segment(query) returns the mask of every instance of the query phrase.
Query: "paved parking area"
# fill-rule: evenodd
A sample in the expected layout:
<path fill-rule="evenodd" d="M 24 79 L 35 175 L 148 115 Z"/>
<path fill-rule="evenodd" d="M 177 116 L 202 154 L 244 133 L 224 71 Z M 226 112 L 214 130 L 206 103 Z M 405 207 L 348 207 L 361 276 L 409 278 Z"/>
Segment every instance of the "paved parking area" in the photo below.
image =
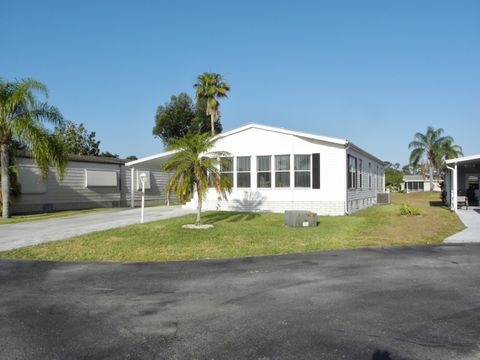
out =
<path fill-rule="evenodd" d="M 153 263 L 76 263 L 0 260 L 0 359 L 264 359 L 350 359 L 354 360 L 459 359 L 480 359 L 480 244 L 452 245 L 363 249 L 262 257 L 183 262 Z"/>
<path fill-rule="evenodd" d="M 480 207 L 470 207 L 469 210 L 460 209 L 456 212 L 460 219 L 466 227 L 466 229 L 445 239 L 443 243 L 480 243 Z"/>
<path fill-rule="evenodd" d="M 101 230 L 134 224 L 140 222 L 140 208 L 134 209 L 124 209 L 113 211 L 98 212 L 65 217 L 11 224 L 0 225 L 0 251 L 37 244 L 48 241 L 65 239 L 73 236 Z M 179 206 L 161 206 L 157 207 L 149 207 L 145 208 L 145 222 L 159 220 L 188 214 L 194 212 L 193 210 L 183 209 Z"/>

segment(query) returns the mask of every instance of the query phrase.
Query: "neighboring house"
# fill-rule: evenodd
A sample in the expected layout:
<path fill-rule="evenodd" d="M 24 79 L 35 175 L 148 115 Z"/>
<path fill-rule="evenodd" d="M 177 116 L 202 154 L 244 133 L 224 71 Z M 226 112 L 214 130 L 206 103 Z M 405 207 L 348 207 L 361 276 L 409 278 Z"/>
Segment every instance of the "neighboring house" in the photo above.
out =
<path fill-rule="evenodd" d="M 446 161 L 448 171 L 445 177 L 445 190 L 447 194 L 446 201 L 450 208 L 455 211 L 458 209 L 459 197 L 465 198 L 466 197 L 470 206 L 480 206 L 480 154 L 452 159 Z"/>
<path fill-rule="evenodd" d="M 231 154 L 231 165 L 223 169 L 224 176 L 228 176 L 233 184 L 232 192 L 226 201 L 220 200 L 214 188 L 209 191 L 202 205 L 205 210 L 264 211 L 281 212 L 294 209 L 314 211 L 321 215 L 344 215 L 370 206 L 377 202 L 377 193 L 384 191 L 384 162 L 346 140 L 317 135 L 257 124 L 250 124 L 218 135 L 219 139 L 213 151 L 225 151 Z M 166 152 L 127 163 L 132 170 L 139 166 L 159 167 L 173 152 Z M 194 197 L 185 207 L 196 208 L 197 199 Z"/>
<path fill-rule="evenodd" d="M 407 192 L 407 193 L 414 192 L 430 191 L 431 187 L 430 180 L 426 178 L 421 175 L 404 175 L 403 182 L 401 185 L 401 190 Z M 442 180 L 438 180 L 434 179 L 433 182 L 433 191 L 440 192 L 441 190 L 441 186 Z"/>
<path fill-rule="evenodd" d="M 127 206 L 132 204 L 132 199 L 136 202 L 140 200 L 139 189 L 138 172 L 133 174 L 133 180 L 130 171 L 127 175 L 125 165 L 126 161 L 121 159 L 87 156 L 69 156 L 64 178 L 60 180 L 54 167 L 50 167 L 48 175 L 44 182 L 41 178 L 39 168 L 35 164 L 33 160 L 27 156 L 20 156 L 15 159 L 18 171 L 18 178 L 21 188 L 21 195 L 13 199 L 12 206 L 12 213 L 25 213 L 106 207 L 112 207 Z M 169 175 L 158 169 L 141 169 L 147 174 L 146 193 L 146 201 L 165 204 L 166 200 L 165 185 Z M 133 181 L 134 187 L 130 186 Z"/>

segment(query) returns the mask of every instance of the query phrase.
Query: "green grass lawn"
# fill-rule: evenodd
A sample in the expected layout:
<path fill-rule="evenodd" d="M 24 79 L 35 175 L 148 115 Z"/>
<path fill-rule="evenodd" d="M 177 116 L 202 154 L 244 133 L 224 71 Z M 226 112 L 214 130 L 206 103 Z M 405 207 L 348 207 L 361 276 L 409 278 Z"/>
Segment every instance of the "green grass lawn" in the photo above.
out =
<path fill-rule="evenodd" d="M 97 208 L 93 209 L 73 210 L 53 212 L 41 213 L 25 215 L 14 215 L 8 219 L 4 219 L 0 217 L 0 225 L 5 224 L 10 224 L 30 221 L 43 220 L 53 218 L 64 217 L 96 212 L 103 211 L 112 211 L 118 208 Z"/>
<path fill-rule="evenodd" d="M 206 230 L 194 230 L 182 229 L 180 225 L 194 222 L 194 215 L 103 231 L 79 236 L 63 241 L 56 241 L 0 253 L 0 257 L 57 260 L 96 260 L 141 261 L 198 259 L 289 253 L 373 246 L 411 245 L 416 244 L 438 244 L 446 237 L 464 228 L 455 214 L 440 205 L 438 194 L 424 193 L 416 194 L 395 194 L 392 205 L 378 205 L 349 216 L 329 217 L 319 217 L 320 226 L 313 228 L 290 228 L 283 225 L 283 214 L 258 213 L 208 212 L 203 215 L 203 222 L 214 224 L 214 228 Z M 400 216 L 399 211 L 400 205 L 405 202 L 421 209 L 423 215 L 410 217 Z"/>

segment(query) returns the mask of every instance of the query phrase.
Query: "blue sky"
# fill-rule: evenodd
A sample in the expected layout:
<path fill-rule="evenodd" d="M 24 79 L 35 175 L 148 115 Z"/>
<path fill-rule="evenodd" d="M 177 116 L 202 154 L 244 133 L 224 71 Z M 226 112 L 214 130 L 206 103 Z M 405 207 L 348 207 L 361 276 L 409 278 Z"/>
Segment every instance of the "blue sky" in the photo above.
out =
<path fill-rule="evenodd" d="M 67 119 L 85 123 L 88 129 L 96 131 L 103 150 L 129 155 L 145 156 L 162 151 L 162 143 L 151 135 L 156 107 L 183 90 L 193 95 L 192 86 L 197 75 L 204 71 L 220 72 L 232 86 L 230 97 L 221 104 L 223 127 L 227 130 L 251 121 L 348 139 L 383 159 L 404 164 L 408 158 L 407 145 L 416 131 L 424 131 L 427 126 L 442 127 L 463 147 L 466 155 L 480 152 L 480 1 L 384 1 L 201 1 L 47 1 L 0 1 L 0 44 L 0 76 L 6 78 L 33 77 L 46 83 L 50 90 L 50 102 L 58 106 Z"/>

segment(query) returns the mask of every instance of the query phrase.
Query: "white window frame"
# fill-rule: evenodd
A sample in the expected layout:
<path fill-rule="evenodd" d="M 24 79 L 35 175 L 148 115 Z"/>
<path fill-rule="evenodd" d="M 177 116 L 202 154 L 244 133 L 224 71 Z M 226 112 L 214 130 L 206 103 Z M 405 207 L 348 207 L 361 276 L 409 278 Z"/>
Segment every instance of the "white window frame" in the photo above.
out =
<path fill-rule="evenodd" d="M 290 189 L 292 186 L 291 171 L 292 173 L 292 165 L 291 167 L 292 161 L 291 154 L 278 154 L 273 157 L 274 165 L 274 187 L 278 189 Z M 277 170 L 276 165 L 276 158 L 278 157 L 288 157 L 288 170 Z M 284 173 L 288 174 L 288 186 L 284 186 L 280 187 L 277 184 L 277 176 L 276 178 L 277 173 Z"/>
<path fill-rule="evenodd" d="M 249 189 L 252 188 L 252 156 L 237 156 L 235 159 L 236 171 L 235 175 L 237 188 Z M 248 158 L 249 160 L 249 166 L 250 170 L 248 171 L 239 171 L 238 168 L 238 159 L 241 158 Z M 239 186 L 238 177 L 239 174 L 245 174 L 248 173 L 249 175 L 249 181 L 250 185 L 248 186 Z"/>
<path fill-rule="evenodd" d="M 256 184 L 257 188 L 264 189 L 270 189 L 273 187 L 272 170 L 272 155 L 257 155 L 256 158 L 256 175 L 255 173 L 256 179 Z M 259 183 L 259 175 L 261 174 L 270 174 L 270 186 L 260 186 Z M 268 158 L 269 160 L 269 170 L 259 170 L 259 158 Z"/>
<path fill-rule="evenodd" d="M 296 189 L 311 189 L 312 187 L 312 155 L 310 154 L 293 154 L 293 187 Z M 309 162 L 309 170 L 296 170 L 295 167 L 295 157 L 298 156 L 308 156 Z M 295 182 L 295 177 L 296 173 L 301 173 L 301 172 L 305 173 L 308 172 L 309 174 L 309 186 L 297 186 Z"/>

